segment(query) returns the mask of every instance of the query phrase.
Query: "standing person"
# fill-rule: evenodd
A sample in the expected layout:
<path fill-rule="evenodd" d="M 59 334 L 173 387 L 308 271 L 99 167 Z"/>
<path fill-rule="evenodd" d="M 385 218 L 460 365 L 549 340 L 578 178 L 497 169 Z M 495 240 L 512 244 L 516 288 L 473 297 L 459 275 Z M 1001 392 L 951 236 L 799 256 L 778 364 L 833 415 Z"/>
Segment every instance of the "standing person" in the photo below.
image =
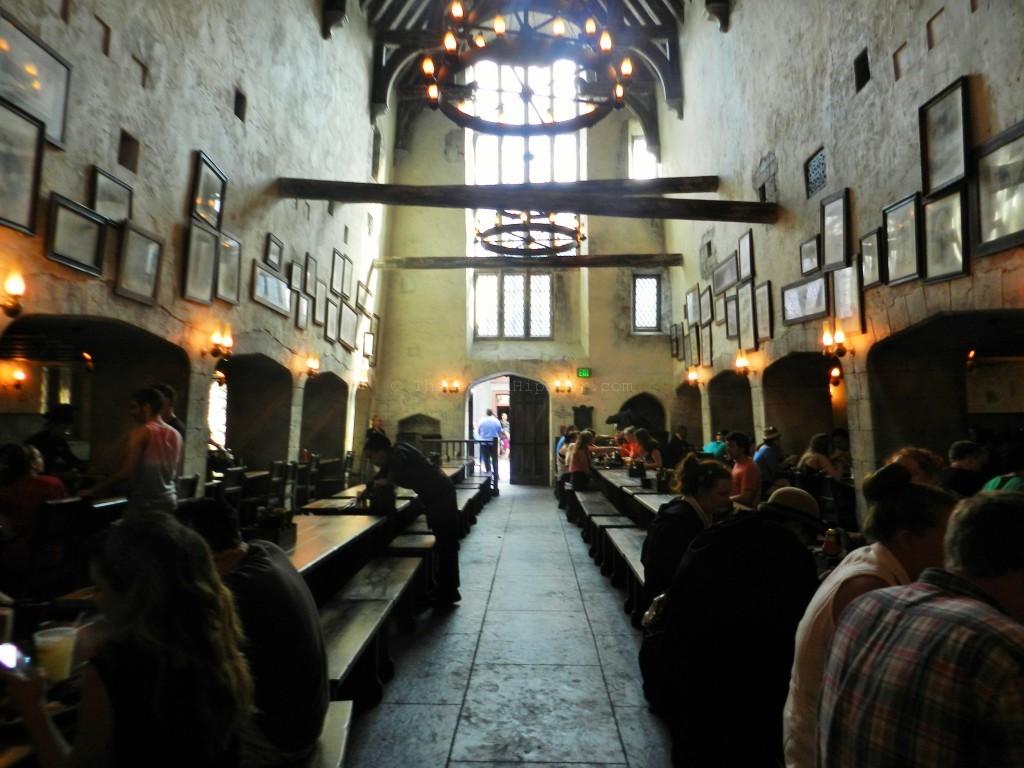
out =
<path fill-rule="evenodd" d="M 498 442 L 501 438 L 502 430 L 501 422 L 495 417 L 492 409 L 488 408 L 484 419 L 481 420 L 477 427 L 477 432 L 482 442 L 481 451 L 485 470 L 492 478 L 492 495 L 499 495 L 498 484 L 499 479 L 498 456 Z"/>
<path fill-rule="evenodd" d="M 161 417 L 165 423 L 175 429 L 180 435 L 184 443 L 185 438 L 186 426 L 182 419 L 175 412 L 174 407 L 176 399 L 176 391 L 170 384 L 164 383 L 152 384 L 152 388 L 158 391 L 164 398 L 164 404 L 161 413 Z"/>
<path fill-rule="evenodd" d="M 664 465 L 668 468 L 675 470 L 683 459 L 696 448 L 688 442 L 688 431 L 686 427 L 678 424 L 674 429 L 671 437 L 669 440 L 664 452 Z"/>
<path fill-rule="evenodd" d="M 766 426 L 762 433 L 762 442 L 754 454 L 753 459 L 759 470 L 760 474 L 763 495 L 768 495 L 778 487 L 783 487 L 790 484 L 788 480 L 783 474 L 784 469 L 796 464 L 796 457 L 787 457 L 781 447 L 781 431 L 772 426 Z"/>
<path fill-rule="evenodd" d="M 364 440 L 369 439 L 371 436 L 378 435 L 386 437 L 386 432 L 383 427 L 383 421 L 379 415 L 374 415 L 372 418 L 370 427 L 366 431 Z"/>
<path fill-rule="evenodd" d="M 759 470 L 750 455 L 750 438 L 742 432 L 735 431 L 728 434 L 726 438 L 727 454 L 734 462 L 731 470 L 732 482 L 732 492 L 731 499 L 734 505 L 752 510 L 759 503 L 761 496 L 761 482 Z"/>
<path fill-rule="evenodd" d="M 461 600 L 458 556 L 460 529 L 454 484 L 444 472 L 413 446 L 400 442 L 392 445 L 386 437 L 375 436 L 366 441 L 364 453 L 379 470 L 372 483 L 383 486 L 396 485 L 415 491 L 423 505 L 428 525 L 436 537 L 437 571 L 437 593 L 434 599 L 435 606 L 446 607 Z"/>
<path fill-rule="evenodd" d="M 502 429 L 501 438 L 501 454 L 508 457 L 510 446 L 510 423 L 508 419 L 507 413 L 501 413 L 501 420 Z"/>
<path fill-rule="evenodd" d="M 68 746 L 46 708 L 46 677 L 40 668 L 26 676 L 3 670 L 8 696 L 21 712 L 40 767 L 91 766 L 166 768 L 220 768 L 237 764 L 237 732 L 250 714 L 253 684 L 245 660 L 238 649 L 241 633 L 230 594 L 215 571 L 208 547 L 196 533 L 169 517 L 165 519 L 126 520 L 101 532 L 93 542 L 90 571 L 96 588 L 96 603 L 110 624 L 110 635 L 85 665 L 80 712 L 73 746 Z"/>
<path fill-rule="evenodd" d="M 74 421 L 75 408 L 67 403 L 52 407 L 45 415 L 46 429 L 29 437 L 25 442 L 39 450 L 42 455 L 45 469 L 51 474 L 58 475 L 83 468 L 86 463 L 72 452 L 66 438 Z"/>
<path fill-rule="evenodd" d="M 872 591 L 854 601 L 843 615 L 830 648 L 818 715 L 818 765 L 826 768 L 850 766 L 880 768 L 950 768 L 962 766 L 1024 766 L 1024 547 L 1024 493 L 982 493 L 959 502 L 951 515 L 945 539 L 945 569 L 929 568 L 911 585 Z"/>
<path fill-rule="evenodd" d="M 853 551 L 832 571 L 817 590 L 797 630 L 795 656 L 783 721 L 786 768 L 816 768 L 816 717 L 827 653 L 839 619 L 848 605 L 857 597 L 871 590 L 911 583 L 925 568 L 941 566 L 943 559 L 943 540 L 949 515 L 956 503 L 954 496 L 938 489 L 913 483 L 910 472 L 903 466 L 894 464 L 885 466 L 865 479 L 862 491 L 869 505 L 863 530 L 874 543 Z"/>
<path fill-rule="evenodd" d="M 299 761 L 315 750 L 328 705 L 328 676 L 325 647 L 316 603 L 305 581 L 282 548 L 269 541 L 242 541 L 235 509 L 215 499 L 202 499 L 191 504 L 188 524 L 202 536 L 211 549 L 216 570 L 232 594 L 244 634 L 243 649 L 248 660 L 254 684 L 255 709 L 241 732 L 241 767 L 246 768 L 267 768 Z"/>
<path fill-rule="evenodd" d="M 182 444 L 180 434 L 162 420 L 163 397 L 157 390 L 150 388 L 137 391 L 132 395 L 129 413 L 137 425 L 129 432 L 127 453 L 119 469 L 92 488 L 79 491 L 83 497 L 97 497 L 103 491 L 121 481 L 129 481 L 125 517 L 150 512 L 174 513 L 177 505 L 176 479 Z"/>

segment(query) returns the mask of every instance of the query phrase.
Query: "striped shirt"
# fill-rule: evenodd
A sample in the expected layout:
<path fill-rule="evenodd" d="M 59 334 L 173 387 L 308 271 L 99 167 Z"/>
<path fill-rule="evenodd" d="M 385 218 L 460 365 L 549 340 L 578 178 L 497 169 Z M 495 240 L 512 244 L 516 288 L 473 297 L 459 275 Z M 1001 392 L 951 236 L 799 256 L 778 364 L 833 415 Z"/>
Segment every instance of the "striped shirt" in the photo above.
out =
<path fill-rule="evenodd" d="M 1024 627 L 1007 616 L 992 599 L 968 581 L 940 569 L 927 569 L 915 584 L 873 591 L 855 600 L 844 613 L 833 640 L 826 669 L 818 720 L 818 767 L 922 768 L 1024 766 Z"/>

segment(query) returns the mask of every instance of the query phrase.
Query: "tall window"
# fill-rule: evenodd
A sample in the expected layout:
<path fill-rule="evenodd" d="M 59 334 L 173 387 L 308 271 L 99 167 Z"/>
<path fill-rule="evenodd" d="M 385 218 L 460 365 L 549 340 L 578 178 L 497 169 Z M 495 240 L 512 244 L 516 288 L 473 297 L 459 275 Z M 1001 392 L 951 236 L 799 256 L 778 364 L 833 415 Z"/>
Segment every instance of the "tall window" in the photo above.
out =
<path fill-rule="evenodd" d="M 644 275 L 638 274 L 633 276 L 633 331 L 649 332 L 661 330 L 660 318 L 661 314 L 661 276 L 648 274 Z"/>
<path fill-rule="evenodd" d="M 653 179 L 658 177 L 657 159 L 649 150 L 645 137 L 641 135 L 632 135 L 630 145 L 630 179 Z"/>
<path fill-rule="evenodd" d="M 495 272 L 476 272 L 475 277 L 475 335 L 479 338 L 552 338 L 551 273 L 528 273 L 499 271 Z"/>

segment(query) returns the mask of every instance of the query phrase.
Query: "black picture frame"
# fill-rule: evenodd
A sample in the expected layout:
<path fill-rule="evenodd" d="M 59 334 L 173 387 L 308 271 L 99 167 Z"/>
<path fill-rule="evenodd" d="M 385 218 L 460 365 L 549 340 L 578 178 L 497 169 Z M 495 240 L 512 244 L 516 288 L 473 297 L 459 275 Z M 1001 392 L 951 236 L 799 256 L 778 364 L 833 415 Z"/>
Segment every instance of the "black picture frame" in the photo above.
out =
<path fill-rule="evenodd" d="M 714 295 L 719 295 L 738 283 L 737 251 L 733 251 L 721 262 L 715 267 L 712 273 L 712 287 Z"/>
<path fill-rule="evenodd" d="M 369 306 L 369 301 L 372 296 L 368 286 L 364 283 L 360 281 L 357 285 L 356 302 L 356 308 L 368 318 L 371 314 Z"/>
<path fill-rule="evenodd" d="M 772 339 L 774 330 L 773 323 L 773 312 L 771 288 L 771 281 L 766 281 L 755 286 L 755 315 L 756 337 L 759 344 Z"/>
<path fill-rule="evenodd" d="M 710 326 L 713 321 L 713 311 L 712 291 L 710 286 L 706 286 L 700 293 L 700 322 L 701 326 Z"/>
<path fill-rule="evenodd" d="M 338 338 L 340 312 L 338 302 L 328 298 L 326 302 L 326 317 L 324 327 L 324 334 L 325 340 L 332 343 L 337 342 Z"/>
<path fill-rule="evenodd" d="M 264 255 L 264 262 L 271 270 L 280 271 L 282 267 L 284 250 L 283 242 L 269 231 L 266 235 L 266 239 Z"/>
<path fill-rule="evenodd" d="M 925 195 L 933 195 L 943 191 L 952 185 L 965 181 L 968 173 L 968 158 L 971 144 L 968 77 L 960 77 L 918 109 L 922 178 L 922 188 Z"/>
<path fill-rule="evenodd" d="M 710 368 L 713 364 L 712 345 L 712 329 L 709 324 L 700 328 L 700 340 L 699 353 L 701 366 Z"/>
<path fill-rule="evenodd" d="M 734 294 L 734 296 L 725 297 L 726 333 L 726 338 L 732 340 L 738 339 L 739 333 L 739 320 L 737 298 Z"/>
<path fill-rule="evenodd" d="M 92 208 L 99 214 L 103 216 L 112 224 L 118 224 L 132 217 L 133 190 L 130 185 L 101 168 L 94 166 L 92 194 Z"/>
<path fill-rule="evenodd" d="M 326 285 L 326 281 L 318 281 L 318 266 L 316 258 L 307 252 L 305 256 L 304 281 L 304 290 L 309 295 L 315 295 L 318 286 L 318 282 L 322 282 Z"/>
<path fill-rule="evenodd" d="M 847 267 L 850 259 L 849 246 L 850 219 L 849 188 L 844 188 L 822 199 L 820 206 L 820 222 L 821 250 L 820 257 L 821 269 L 826 272 Z"/>
<path fill-rule="evenodd" d="M 308 328 L 310 315 L 310 297 L 301 293 L 296 295 L 297 310 L 296 315 L 296 327 L 301 330 L 305 330 Z"/>
<path fill-rule="evenodd" d="M 220 169 L 202 150 L 196 152 L 191 210 L 191 216 L 215 230 L 220 230 L 222 225 L 227 183 L 227 177 Z"/>
<path fill-rule="evenodd" d="M 302 293 L 305 274 L 304 270 L 304 266 L 302 262 L 295 260 L 291 260 L 289 267 L 289 275 L 288 279 L 290 288 L 295 291 Z"/>
<path fill-rule="evenodd" d="M 681 341 L 682 360 L 686 369 L 694 366 L 691 348 L 691 337 L 696 336 L 696 332 L 691 331 L 687 332 L 689 330 L 685 322 L 682 325 L 683 334 Z"/>
<path fill-rule="evenodd" d="M 800 269 L 801 275 L 807 276 L 813 274 L 818 271 L 821 265 L 820 256 L 820 236 L 816 234 L 800 243 L 799 249 L 800 259 Z"/>
<path fill-rule="evenodd" d="M 314 288 L 313 319 L 314 325 L 324 326 L 326 321 L 326 308 L 328 289 L 327 285 L 325 281 L 318 281 Z"/>
<path fill-rule="evenodd" d="M 670 353 L 671 359 L 675 360 L 678 358 L 679 346 L 679 329 L 678 325 L 673 323 L 669 327 L 669 337 Z"/>
<path fill-rule="evenodd" d="M 700 344 L 701 334 L 698 328 L 695 326 L 690 329 L 688 336 L 689 342 L 690 361 L 689 366 L 699 366 L 701 361 L 700 350 Z"/>
<path fill-rule="evenodd" d="M 841 327 L 846 335 L 853 333 L 860 334 L 864 331 L 863 293 L 862 270 L 856 260 L 849 266 L 832 272 L 832 313 L 836 327 Z"/>
<path fill-rule="evenodd" d="M 968 238 L 965 190 L 961 185 L 944 194 L 933 196 L 925 201 L 922 208 L 924 278 L 926 282 L 937 282 L 964 276 L 968 270 L 968 261 L 966 249 Z"/>
<path fill-rule="evenodd" d="M 182 296 L 188 300 L 207 305 L 212 303 L 215 275 L 220 241 L 218 232 L 203 224 L 198 220 L 193 220 L 190 224 L 189 236 L 183 275 Z"/>
<path fill-rule="evenodd" d="M 144 229 L 129 219 L 124 222 L 115 292 L 118 295 L 151 306 L 157 304 L 163 253 L 164 239 L 155 234 Z"/>
<path fill-rule="evenodd" d="M 330 289 L 333 294 L 341 296 L 343 293 L 345 270 L 345 257 L 338 249 L 333 249 L 332 267 Z"/>
<path fill-rule="evenodd" d="M 57 193 L 51 193 L 47 237 L 47 258 L 79 271 L 98 277 L 102 275 L 105 244 L 106 219 L 87 207 Z"/>
<path fill-rule="evenodd" d="M 4 55 L 0 57 L 0 98 L 18 107 L 44 124 L 46 141 L 60 148 L 64 148 L 68 98 L 72 68 L 70 63 L 0 7 L 0 36 L 6 43 Z"/>
<path fill-rule="evenodd" d="M 738 347 L 745 352 L 757 350 L 753 280 L 749 279 L 740 283 L 737 287 L 738 333 Z"/>
<path fill-rule="evenodd" d="M 920 195 L 915 192 L 883 209 L 885 240 L 887 285 L 896 285 L 917 279 L 920 275 Z"/>
<path fill-rule="evenodd" d="M 23 109 L 0 98 L 0 224 L 28 235 L 35 235 L 38 201 L 44 152 L 45 126 L 41 120 Z"/>
<path fill-rule="evenodd" d="M 252 260 L 253 268 L 251 294 L 253 301 L 262 305 L 286 317 L 290 317 L 292 312 L 292 292 L 287 283 L 279 274 L 257 260 Z"/>
<path fill-rule="evenodd" d="M 737 253 L 737 274 L 740 281 L 752 278 L 754 275 L 754 251 L 752 233 L 752 229 L 748 229 L 739 239 Z"/>
<path fill-rule="evenodd" d="M 862 236 L 859 241 L 860 263 L 862 275 L 862 287 L 865 289 L 886 283 L 887 279 L 885 245 L 886 241 L 881 228 L 874 228 Z"/>
<path fill-rule="evenodd" d="M 829 292 L 826 280 L 827 275 L 823 273 L 794 282 L 783 287 L 781 292 L 782 308 L 782 320 L 785 325 L 792 325 L 827 316 L 829 312 Z"/>
<path fill-rule="evenodd" d="M 349 351 L 355 351 L 357 338 L 358 324 L 358 313 L 354 307 L 346 301 L 341 301 L 341 315 L 339 327 L 339 335 L 338 339 L 340 344 Z"/>
<path fill-rule="evenodd" d="M 354 263 L 348 255 L 343 255 L 344 264 L 341 294 L 344 299 L 351 299 L 352 295 L 352 284 L 354 276 Z"/>
<path fill-rule="evenodd" d="M 372 337 L 372 354 L 368 355 L 365 354 L 365 343 L 364 346 L 364 355 L 367 359 L 369 367 L 376 367 L 379 353 L 379 348 L 381 339 L 380 332 L 380 318 L 378 314 L 373 314 L 370 321 L 369 331 L 367 335 Z M 341 333 L 339 330 L 339 338 L 341 338 Z"/>
<path fill-rule="evenodd" d="M 717 296 L 714 301 L 714 318 L 715 325 L 722 325 L 726 323 L 726 313 L 725 296 Z"/>
<path fill-rule="evenodd" d="M 699 326 L 700 322 L 699 297 L 699 286 L 695 286 L 686 293 L 685 306 L 686 321 L 689 326 Z"/>
<path fill-rule="evenodd" d="M 975 172 L 971 198 L 971 215 L 974 238 L 973 257 L 982 257 L 1024 244 L 1024 157 L 1024 120 L 982 144 L 975 150 Z"/>
<path fill-rule="evenodd" d="M 214 296 L 218 299 L 236 305 L 240 303 L 241 287 L 242 242 L 237 237 L 225 232 L 220 232 L 217 257 L 216 278 Z"/>

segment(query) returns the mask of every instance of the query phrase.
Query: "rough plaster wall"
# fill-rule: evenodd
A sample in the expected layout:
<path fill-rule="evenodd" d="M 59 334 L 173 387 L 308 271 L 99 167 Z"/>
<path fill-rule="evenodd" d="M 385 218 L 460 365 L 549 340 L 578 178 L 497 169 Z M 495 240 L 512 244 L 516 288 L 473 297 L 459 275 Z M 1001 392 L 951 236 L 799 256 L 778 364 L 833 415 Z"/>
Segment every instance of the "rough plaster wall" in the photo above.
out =
<path fill-rule="evenodd" d="M 728 34 L 699 14 L 687 14 L 681 37 L 685 120 L 662 109 L 663 175 L 718 174 L 721 199 L 756 200 L 752 177 L 762 157 L 775 153 L 782 215 L 774 226 L 753 226 L 756 281 L 772 280 L 775 337 L 762 351 L 748 358 L 757 371 L 793 352 L 816 350 L 821 330 L 819 322 L 787 327 L 778 322 L 780 287 L 799 278 L 798 243 L 819 231 L 820 198 L 845 186 L 851 189 L 851 249 L 856 250 L 859 236 L 882 223 L 881 208 L 921 188 L 917 108 L 962 74 L 970 77 L 972 123 L 975 145 L 1024 118 L 1024 89 L 1019 42 L 1024 31 L 1024 5 L 1010 0 L 918 0 L 899 4 L 870 0 L 836 3 L 796 0 L 784 3 L 738 3 L 732 12 Z M 972 264 L 970 277 L 928 286 L 920 282 L 865 292 L 865 335 L 848 334 L 857 354 L 844 360 L 847 414 L 854 447 L 855 477 L 876 465 L 876 448 L 865 361 L 871 344 L 941 311 L 1021 307 L 1024 291 L 1019 248 Z M 717 254 L 730 253 L 747 225 L 670 222 L 665 230 L 668 249 L 692 255 L 708 235 Z M 809 200 L 805 197 L 803 163 L 822 145 L 828 158 L 828 186 Z M 697 282 L 708 282 L 688 257 L 682 270 L 675 270 L 676 319 L 681 317 L 678 298 Z M 736 348 L 724 339 L 724 326 L 713 327 L 716 372 L 731 364 L 731 356 L 718 354 Z M 872 78 L 859 93 L 855 90 L 853 60 L 867 48 Z M 892 55 L 906 43 L 902 78 L 895 80 Z M 751 377 L 755 410 L 763 411 L 759 376 Z M 942 10 L 942 17 L 934 25 L 930 49 L 927 23 Z M 763 413 L 755 413 L 755 423 L 764 424 Z"/>
<path fill-rule="evenodd" d="M 41 195 L 44 202 L 52 190 L 88 204 L 93 164 L 114 173 L 134 188 L 134 217 L 139 224 L 166 239 L 158 307 L 149 307 L 112 296 L 116 259 L 110 246 L 102 280 L 88 277 L 44 259 L 45 210 L 40 214 L 37 235 L 31 238 L 0 227 L 0 250 L 25 273 L 28 286 L 27 313 L 105 316 L 137 325 L 184 348 L 193 371 L 187 411 L 195 431 L 185 445 L 194 472 L 205 455 L 206 386 L 215 361 L 201 355 L 210 335 L 223 321 L 231 323 L 238 351 L 263 353 L 290 371 L 297 388 L 307 352 L 320 354 L 323 370 L 332 370 L 351 383 L 359 361 L 339 345 L 327 343 L 319 326 L 298 332 L 294 322 L 248 300 L 253 261 L 262 259 L 266 233 L 271 231 L 285 243 L 285 264 L 311 253 L 319 262 L 320 276 L 329 278 L 331 249 L 337 247 L 355 259 L 357 279 L 365 280 L 379 248 L 382 226 L 368 232 L 367 213 L 383 224 L 380 206 L 338 206 L 331 216 L 326 203 L 279 199 L 272 184 L 280 176 L 367 181 L 372 137 L 368 109 L 371 48 L 363 19 L 354 6 L 347 25 L 326 42 L 321 38 L 319 0 L 239 0 L 214 4 L 190 0 L 150 3 L 121 0 L 71 0 L 68 22 L 60 19 L 58 0 L 7 0 L 5 8 L 72 63 L 66 149 L 46 148 Z M 180 299 L 195 150 L 205 151 L 229 177 L 223 226 L 243 242 L 241 304 L 204 306 Z M 140 141 L 140 158 L 137 174 L 117 165 L 118 143 L 122 129 Z M 245 123 L 233 114 L 236 87 L 248 97 Z M 109 57 L 102 54 L 98 18 L 111 28 Z M 293 407 L 291 452 L 298 452 L 298 400 Z M 145 89 L 134 57 L 149 69 Z M 345 226 L 350 229 L 349 244 L 343 244 Z"/>

